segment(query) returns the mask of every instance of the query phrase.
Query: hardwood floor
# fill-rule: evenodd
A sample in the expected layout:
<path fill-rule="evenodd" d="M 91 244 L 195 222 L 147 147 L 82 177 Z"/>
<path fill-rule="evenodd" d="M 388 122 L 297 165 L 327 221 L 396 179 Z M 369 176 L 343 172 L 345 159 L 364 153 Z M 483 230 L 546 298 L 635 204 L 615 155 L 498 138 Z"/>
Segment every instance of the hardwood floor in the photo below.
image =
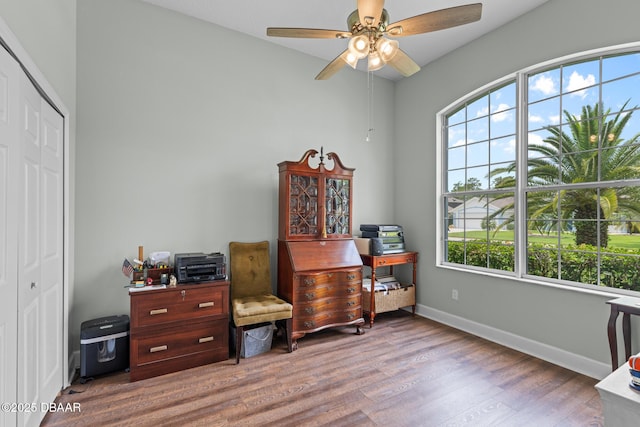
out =
<path fill-rule="evenodd" d="M 56 402 L 64 406 L 78 404 L 80 411 L 49 412 L 42 426 L 147 426 L 170 425 L 237 426 L 516 426 L 602 426 L 603 422 L 600 398 L 594 387 L 596 380 L 426 319 L 399 311 L 379 314 L 372 329 L 365 328 L 365 335 L 357 336 L 353 327 L 334 329 L 305 336 L 299 340 L 299 350 L 289 354 L 282 339 L 274 340 L 274 348 L 269 352 L 234 363 L 235 359 L 133 383 L 128 383 L 128 373 L 117 373 L 100 377 L 85 384 L 74 383 L 59 396 Z"/>

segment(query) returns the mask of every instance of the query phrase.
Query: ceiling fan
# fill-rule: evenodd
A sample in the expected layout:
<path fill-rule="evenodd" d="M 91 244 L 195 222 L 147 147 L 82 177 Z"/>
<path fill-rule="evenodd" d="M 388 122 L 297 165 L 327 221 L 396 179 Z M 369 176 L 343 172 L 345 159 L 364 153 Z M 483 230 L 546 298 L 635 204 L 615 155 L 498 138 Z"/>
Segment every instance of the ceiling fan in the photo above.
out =
<path fill-rule="evenodd" d="M 348 48 L 327 65 L 314 79 L 319 80 L 329 79 L 345 65 L 349 65 L 355 69 L 359 60 L 368 57 L 368 71 L 375 71 L 388 64 L 405 76 L 410 76 L 421 69 L 399 46 L 398 41 L 386 37 L 403 37 L 441 30 L 477 21 L 481 18 L 482 4 L 477 3 L 443 9 L 422 14 L 389 24 L 389 16 L 384 6 L 384 0 L 357 0 L 357 8 L 347 19 L 349 31 L 320 29 L 271 27 L 267 28 L 267 35 L 275 37 L 345 39 L 349 39 Z"/>

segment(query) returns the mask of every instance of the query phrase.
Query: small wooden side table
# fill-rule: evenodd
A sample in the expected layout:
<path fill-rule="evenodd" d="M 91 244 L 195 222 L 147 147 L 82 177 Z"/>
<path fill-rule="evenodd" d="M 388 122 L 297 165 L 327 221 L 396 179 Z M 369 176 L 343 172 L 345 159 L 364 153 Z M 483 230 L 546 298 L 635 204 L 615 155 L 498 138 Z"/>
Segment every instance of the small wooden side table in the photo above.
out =
<path fill-rule="evenodd" d="M 605 302 L 611 306 L 611 313 L 609 318 L 607 331 L 612 361 L 612 372 L 616 370 L 619 365 L 617 345 L 617 338 L 616 323 L 619 313 L 623 312 L 623 321 L 622 323 L 625 348 L 625 359 L 628 360 L 631 356 L 631 333 L 630 314 L 640 315 L 640 298 L 628 297 L 621 297 Z"/>
<path fill-rule="evenodd" d="M 369 317 L 370 323 L 370 329 L 373 325 L 375 316 L 375 292 L 374 292 L 376 273 L 376 268 L 381 267 L 390 267 L 390 274 L 393 274 L 393 266 L 398 265 L 412 263 L 413 265 L 413 285 L 417 286 L 416 280 L 418 253 L 416 252 L 404 252 L 402 253 L 376 256 L 374 255 L 360 254 L 363 264 L 371 268 L 370 307 Z M 415 304 L 412 307 L 414 315 L 415 313 Z"/>

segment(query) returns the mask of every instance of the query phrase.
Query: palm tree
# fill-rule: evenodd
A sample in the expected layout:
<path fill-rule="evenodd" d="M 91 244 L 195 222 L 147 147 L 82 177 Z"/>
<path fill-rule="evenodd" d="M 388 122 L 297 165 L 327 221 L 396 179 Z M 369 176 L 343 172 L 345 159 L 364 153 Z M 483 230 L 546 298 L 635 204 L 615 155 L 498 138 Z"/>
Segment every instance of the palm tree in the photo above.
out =
<path fill-rule="evenodd" d="M 581 117 L 575 117 L 565 110 L 567 125 L 546 127 L 549 134 L 541 143 L 530 143 L 527 148 L 531 152 L 539 153 L 539 157 L 528 159 L 528 185 L 536 187 L 557 184 L 575 184 L 592 182 L 615 181 L 640 177 L 640 132 L 627 141 L 619 137 L 632 116 L 632 112 L 624 112 L 628 101 L 614 116 L 610 117 L 610 109 L 601 114 L 600 105 L 582 107 Z M 577 188 L 554 191 L 529 192 L 527 206 L 529 219 L 536 220 L 558 218 L 565 229 L 571 224 L 575 229 L 576 244 L 586 244 L 597 246 L 599 237 L 601 246 L 606 247 L 608 243 L 608 228 L 606 224 L 599 225 L 597 219 L 610 219 L 615 214 L 627 214 L 640 215 L 640 188 L 628 186 L 600 188 L 598 198 L 598 188 Z M 500 180 L 496 188 L 514 187 L 514 181 L 515 162 L 507 167 L 493 170 L 491 176 L 510 173 L 513 177 Z M 500 210 L 513 209 L 513 204 Z M 495 212 L 496 217 L 503 212 Z M 565 133 L 567 127 L 571 132 Z"/>

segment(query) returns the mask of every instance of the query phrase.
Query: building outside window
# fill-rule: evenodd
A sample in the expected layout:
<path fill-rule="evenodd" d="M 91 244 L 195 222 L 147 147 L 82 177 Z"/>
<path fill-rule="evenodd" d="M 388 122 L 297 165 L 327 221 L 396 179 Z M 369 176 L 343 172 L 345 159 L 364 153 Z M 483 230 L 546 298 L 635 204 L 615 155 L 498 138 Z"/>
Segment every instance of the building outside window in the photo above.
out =
<path fill-rule="evenodd" d="M 438 116 L 442 137 L 440 178 L 441 264 L 520 277 L 590 287 L 597 286 L 640 292 L 640 110 L 640 50 L 630 51 L 599 52 L 519 72 L 456 103 Z"/>

